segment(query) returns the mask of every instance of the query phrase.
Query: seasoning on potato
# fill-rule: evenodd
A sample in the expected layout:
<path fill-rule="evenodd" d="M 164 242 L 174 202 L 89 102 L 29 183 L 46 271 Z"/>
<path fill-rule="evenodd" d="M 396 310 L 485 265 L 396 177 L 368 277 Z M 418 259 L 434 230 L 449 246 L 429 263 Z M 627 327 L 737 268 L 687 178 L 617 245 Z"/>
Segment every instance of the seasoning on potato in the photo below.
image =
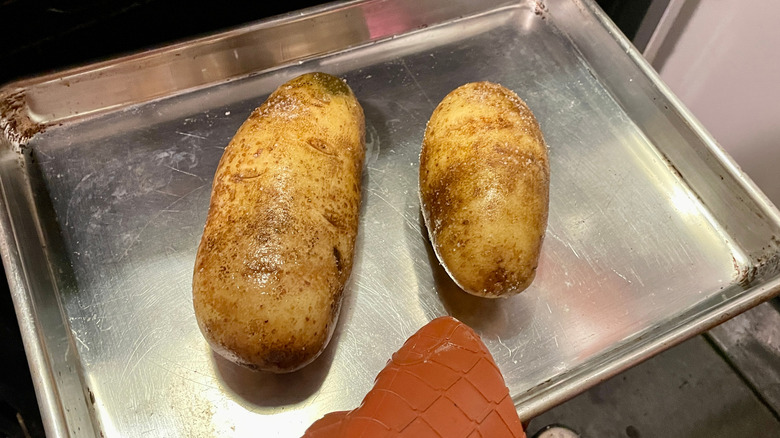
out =
<path fill-rule="evenodd" d="M 511 296 L 525 290 L 534 279 L 547 222 L 550 174 L 547 147 L 538 123 L 528 106 L 513 92 L 497 84 L 486 82 L 465 84 L 448 94 L 433 112 L 426 129 L 420 157 L 419 186 L 423 216 L 433 248 L 440 262 L 458 286 L 470 294 L 491 298 Z"/>
<path fill-rule="evenodd" d="M 293 372 L 313 361 L 324 349 L 332 335 L 339 311 L 343 291 L 352 267 L 361 196 L 361 177 L 365 152 L 365 129 L 363 109 L 344 80 L 322 73 L 310 73 L 298 77 L 282 85 L 244 122 L 226 148 L 216 171 L 205 229 L 197 253 L 193 279 L 193 302 L 198 325 L 214 351 L 234 362 L 251 368 L 275 372 Z"/>

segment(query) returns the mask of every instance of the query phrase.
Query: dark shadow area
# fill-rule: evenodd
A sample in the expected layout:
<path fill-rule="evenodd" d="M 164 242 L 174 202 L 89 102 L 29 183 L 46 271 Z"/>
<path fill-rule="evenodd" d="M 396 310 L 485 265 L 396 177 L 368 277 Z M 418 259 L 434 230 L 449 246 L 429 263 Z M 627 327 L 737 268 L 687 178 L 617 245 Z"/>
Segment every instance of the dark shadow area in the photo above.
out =
<path fill-rule="evenodd" d="M 633 40 L 653 0 L 596 0 L 599 5 L 630 40 Z"/>
<path fill-rule="evenodd" d="M 282 407 L 298 403 L 305 400 L 316 393 L 320 388 L 332 365 L 338 333 L 334 333 L 327 347 L 317 359 L 300 370 L 291 373 L 281 374 L 253 370 L 236 364 L 211 351 L 216 373 L 229 394 L 234 394 L 238 400 L 240 404 L 251 407 Z"/>
<path fill-rule="evenodd" d="M 182 0 L 122 0 L 108 1 L 86 0 L 48 0 L 34 1 L 8 0 L 0 2 L 0 16 L 3 24 L 0 57 L 0 85 L 15 79 L 88 63 L 217 32 L 276 15 L 326 3 L 314 0 L 292 0 L 285 2 L 241 2 L 237 1 L 213 2 L 189 2 Z"/>
<path fill-rule="evenodd" d="M 33 438 L 44 437 L 43 427 L 23 346 L 7 282 L 0 281 L 0 350 L 3 358 L 0 362 L 0 425 L 0 437 L 17 438 L 27 437 L 26 432 Z"/>

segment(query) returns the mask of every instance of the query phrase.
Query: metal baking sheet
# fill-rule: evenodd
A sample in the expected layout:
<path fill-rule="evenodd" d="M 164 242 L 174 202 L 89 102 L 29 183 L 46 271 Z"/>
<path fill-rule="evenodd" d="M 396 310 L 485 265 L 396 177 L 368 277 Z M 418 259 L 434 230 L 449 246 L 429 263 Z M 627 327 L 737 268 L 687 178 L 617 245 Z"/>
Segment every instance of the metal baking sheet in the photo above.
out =
<path fill-rule="evenodd" d="M 779 293 L 779 212 L 702 129 L 592 1 L 499 1 L 399 0 L 333 4 L 145 53 L 9 85 L 0 90 L 2 118 L 0 245 L 49 437 L 250 436 L 296 437 L 325 412 L 355 408 L 389 357 L 409 335 L 437 315 L 452 314 L 477 329 L 501 368 L 522 418 L 531 417 L 606 378 Z M 191 303 L 192 268 L 207 209 L 213 173 L 225 145 L 248 114 L 278 85 L 299 74 L 319 69 L 346 78 L 366 111 L 367 149 L 360 228 L 354 266 L 336 332 L 320 360 L 290 375 L 272 375 L 240 369 L 212 354 L 196 326 Z M 495 81 L 515 90 L 536 113 L 550 147 L 551 191 L 549 223 L 536 280 L 524 294 L 505 300 L 487 301 L 463 294 L 449 279 L 432 254 L 422 225 L 417 190 L 418 155 L 425 123 L 442 96 L 464 82 Z"/>

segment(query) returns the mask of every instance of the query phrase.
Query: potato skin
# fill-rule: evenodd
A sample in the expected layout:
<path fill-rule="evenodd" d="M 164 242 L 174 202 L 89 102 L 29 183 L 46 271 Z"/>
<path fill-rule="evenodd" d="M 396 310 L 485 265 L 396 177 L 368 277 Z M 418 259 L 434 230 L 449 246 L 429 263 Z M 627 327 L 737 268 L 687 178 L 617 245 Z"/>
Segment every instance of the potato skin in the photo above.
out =
<path fill-rule="evenodd" d="M 276 372 L 294 371 L 313 361 L 327 345 L 338 317 L 343 289 L 351 272 L 361 197 L 361 179 L 365 150 L 365 130 L 363 110 L 349 87 L 341 79 L 322 73 L 309 73 L 281 85 L 243 124 L 225 149 L 215 175 L 207 220 L 196 258 L 193 279 L 193 305 L 200 329 L 214 350 L 231 361 L 255 369 Z"/>
<path fill-rule="evenodd" d="M 491 298 L 510 296 L 526 289 L 534 279 L 547 222 L 549 197 L 549 165 L 547 148 L 538 123 L 528 106 L 513 92 L 497 84 L 486 82 L 465 84 L 448 94 L 434 111 L 427 125 L 421 150 L 419 182 L 422 211 L 432 245 L 439 260 L 458 286 L 470 294 Z"/>

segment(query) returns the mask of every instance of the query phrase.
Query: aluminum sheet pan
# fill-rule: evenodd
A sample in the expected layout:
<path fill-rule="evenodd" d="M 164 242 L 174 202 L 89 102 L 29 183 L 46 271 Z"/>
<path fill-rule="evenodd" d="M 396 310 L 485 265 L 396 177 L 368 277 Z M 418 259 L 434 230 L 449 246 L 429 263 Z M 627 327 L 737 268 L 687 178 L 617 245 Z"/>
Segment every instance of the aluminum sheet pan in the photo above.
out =
<path fill-rule="evenodd" d="M 434 317 L 450 313 L 477 329 L 501 368 L 522 418 L 531 417 L 610 376 L 771 297 L 780 291 L 778 211 L 700 127 L 602 12 L 590 0 L 498 1 L 399 0 L 333 4 L 145 53 L 9 85 L 0 90 L 2 118 L 0 245 L 49 436 L 145 437 L 248 436 L 296 437 L 325 412 L 356 407 L 389 357 L 409 335 Z M 345 77 L 366 110 L 367 152 L 362 210 L 354 267 L 334 337 L 320 360 L 289 376 L 257 373 L 233 366 L 213 354 L 197 329 L 191 303 L 191 279 L 196 249 L 206 216 L 213 174 L 225 145 L 248 114 L 278 85 L 300 73 L 319 70 Z M 551 191 L 549 223 L 536 280 L 527 291 L 508 300 L 487 301 L 466 295 L 455 287 L 433 256 L 422 225 L 417 190 L 418 157 L 424 126 L 436 104 L 457 85 L 478 80 L 492 80 L 515 90 L 536 113 L 550 147 Z"/>

